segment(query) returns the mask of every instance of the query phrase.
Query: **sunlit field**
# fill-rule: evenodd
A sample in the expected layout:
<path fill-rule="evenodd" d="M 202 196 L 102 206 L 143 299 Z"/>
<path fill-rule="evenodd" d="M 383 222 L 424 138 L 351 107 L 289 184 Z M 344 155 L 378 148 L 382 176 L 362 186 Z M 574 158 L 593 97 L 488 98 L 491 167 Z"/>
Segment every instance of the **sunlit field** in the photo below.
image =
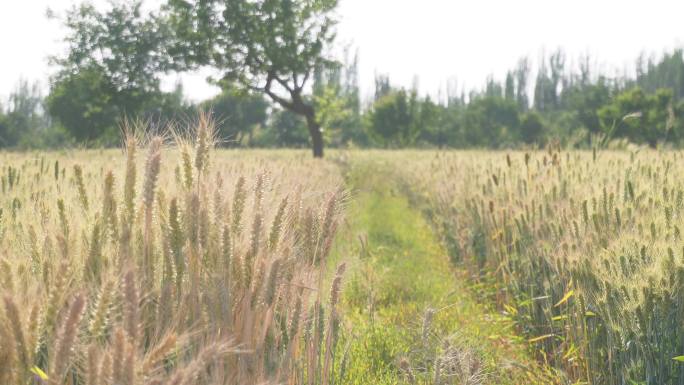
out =
<path fill-rule="evenodd" d="M 53 384 L 238 384 L 291 381 L 296 383 L 330 376 L 330 346 L 334 346 L 336 318 L 334 311 L 344 265 L 330 287 L 320 287 L 320 279 L 341 215 L 341 203 L 346 197 L 338 169 L 295 152 L 225 152 L 212 150 L 210 123 L 203 121 L 189 140 L 128 137 L 125 150 L 2 154 L 2 173 L 0 287 L 3 295 L 0 316 L 0 384 L 48 383 Z"/>
<path fill-rule="evenodd" d="M 684 194 L 682 152 L 657 152 L 635 148 L 624 152 L 576 152 L 554 151 L 532 153 L 516 152 L 468 152 L 433 154 L 414 159 L 405 169 L 411 184 L 420 186 L 415 190 L 419 200 L 428 202 L 430 213 L 455 263 L 466 266 L 475 280 L 485 283 L 484 291 L 525 335 L 538 359 L 558 369 L 568 380 L 604 384 L 635 383 L 681 383 L 683 346 L 681 289 L 684 284 L 684 258 L 681 235 Z"/>
<path fill-rule="evenodd" d="M 6 58 L 0 59 L 0 385 L 684 385 L 684 31 L 681 27 L 684 1 L 617 3 L 578 0 L 573 5 L 528 1 L 358 0 L 0 0 L 0 39 Z"/>
<path fill-rule="evenodd" d="M 181 136 L 128 135 L 124 149 L 2 153 L 0 244 L 0 384 L 235 384 L 256 383 L 325 384 L 464 384 L 681 383 L 684 344 L 681 321 L 684 307 L 677 296 L 684 284 L 684 257 L 681 236 L 684 195 L 682 153 L 634 148 L 621 151 L 333 151 L 326 160 L 311 159 L 306 150 L 214 150 L 210 122 L 200 120 L 196 128 Z"/>

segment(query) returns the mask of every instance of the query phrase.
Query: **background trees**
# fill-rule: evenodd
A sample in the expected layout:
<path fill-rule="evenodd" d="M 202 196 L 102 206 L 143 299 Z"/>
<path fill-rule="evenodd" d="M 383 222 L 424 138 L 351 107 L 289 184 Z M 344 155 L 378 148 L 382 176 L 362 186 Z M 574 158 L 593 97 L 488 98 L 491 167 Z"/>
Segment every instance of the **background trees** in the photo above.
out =
<path fill-rule="evenodd" d="M 172 119 L 183 112 L 182 88 L 168 94 L 160 90 L 160 75 L 172 68 L 171 56 L 167 49 L 169 32 L 164 21 L 156 13 L 142 12 L 142 1 L 112 2 L 108 10 L 100 11 L 91 4 L 84 3 L 69 10 L 62 21 L 69 31 L 66 38 L 68 48 L 67 55 L 50 58 L 60 69 L 52 79 L 51 92 L 47 99 L 48 111 L 78 142 L 98 142 L 104 144 L 118 143 L 118 123 L 124 117 L 140 117 L 162 119 Z"/>
<path fill-rule="evenodd" d="M 73 74 L 64 74 L 52 84 L 51 92 L 46 101 L 49 113 L 62 125 L 67 129 L 74 139 L 80 142 L 91 142 L 113 136 L 116 130 L 117 121 L 122 109 L 111 99 L 116 92 L 113 85 L 108 81 L 103 73 L 96 68 L 88 68 Z"/>
<path fill-rule="evenodd" d="M 217 118 L 217 126 L 221 144 L 231 147 L 242 145 L 253 145 L 252 140 L 255 129 L 259 127 L 263 127 L 266 123 L 268 112 L 268 104 L 261 94 L 245 93 L 230 85 L 225 85 L 222 93 L 211 99 L 202 103 L 201 107 L 206 110 L 212 111 Z"/>
<path fill-rule="evenodd" d="M 418 127 L 420 112 L 416 90 L 408 91 L 401 89 L 400 90 L 392 91 L 376 100 L 368 114 L 368 126 L 370 135 L 375 142 L 385 147 L 406 147 L 415 143 L 420 131 Z"/>
<path fill-rule="evenodd" d="M 565 146 L 589 146 L 596 138 L 620 139 L 651 146 L 683 144 L 684 53 L 680 48 L 659 57 L 638 57 L 634 74 L 609 76 L 599 71 L 592 58 L 584 56 L 572 61 L 559 49 L 534 61 L 524 57 L 500 78 L 491 75 L 480 89 L 450 89 L 446 97 L 425 96 L 414 89 L 396 87 L 387 76 L 378 75 L 372 95 L 363 96 L 358 81 L 358 59 L 347 46 L 339 60 L 332 60 L 328 50 L 334 46 L 334 0 L 168 0 L 162 8 L 145 11 L 142 0 L 115 0 L 104 10 L 85 4 L 74 7 L 59 20 L 67 27 L 67 53 L 51 59 L 58 69 L 51 80 L 49 94 L 44 97 L 36 86 L 21 81 L 8 99 L 0 101 L 0 147 L 58 146 L 68 144 L 119 145 L 119 124 L 122 118 L 142 118 L 154 121 L 183 120 L 200 108 L 213 111 L 224 146 L 312 146 L 316 156 L 321 156 L 324 144 L 335 147 L 361 146 L 398 147 L 539 147 L 556 140 Z M 182 87 L 162 91 L 162 75 L 205 66 L 220 70 L 221 78 L 209 80 L 222 89 L 220 95 L 193 104 L 184 99 Z"/>
<path fill-rule="evenodd" d="M 331 13 L 337 7 L 337 0 L 257 0 L 215 0 L 201 1 L 169 0 L 167 9 L 172 30 L 175 37 L 173 55 L 182 68 L 191 68 L 195 66 L 208 65 L 224 71 L 224 79 L 248 91 L 262 92 L 279 106 L 301 116 L 306 120 L 312 144 L 314 157 L 323 157 L 323 135 L 314 102 L 306 96 L 306 88 L 315 70 L 332 63 L 325 56 L 325 50 L 334 38 L 333 27 L 335 23 Z"/>
<path fill-rule="evenodd" d="M 636 143 L 645 143 L 654 148 L 659 140 L 674 139 L 681 135 L 680 130 L 676 130 L 676 117 L 673 102 L 673 89 L 658 89 L 654 94 L 646 94 L 640 87 L 635 87 L 619 94 L 609 103 L 599 109 L 598 114 L 603 130 L 613 137 L 625 138 Z"/>
<path fill-rule="evenodd" d="M 44 101 L 39 88 L 38 84 L 31 84 L 27 81 L 22 79 L 10 95 L 4 108 L 0 103 L 0 147 L 27 147 L 34 146 L 39 147 L 45 145 L 45 143 L 52 135 L 49 118 L 45 113 Z"/>

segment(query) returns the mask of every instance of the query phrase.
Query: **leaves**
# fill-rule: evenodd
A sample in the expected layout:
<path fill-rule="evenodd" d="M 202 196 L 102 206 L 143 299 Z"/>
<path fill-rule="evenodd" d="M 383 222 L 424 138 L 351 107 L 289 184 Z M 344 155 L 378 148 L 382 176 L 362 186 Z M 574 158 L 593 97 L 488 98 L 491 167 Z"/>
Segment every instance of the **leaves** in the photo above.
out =
<path fill-rule="evenodd" d="M 41 369 L 37 366 L 34 366 L 30 369 L 31 373 L 32 373 L 39 377 L 42 381 L 48 381 L 48 375 Z"/>
<path fill-rule="evenodd" d="M 559 302 L 554 305 L 554 307 L 558 307 L 567 302 L 574 294 L 574 290 L 569 290 Z"/>
<path fill-rule="evenodd" d="M 533 343 L 545 340 L 549 338 L 551 338 L 555 336 L 555 334 L 547 334 L 545 335 L 544 335 L 532 338 L 528 340 L 528 342 Z"/>

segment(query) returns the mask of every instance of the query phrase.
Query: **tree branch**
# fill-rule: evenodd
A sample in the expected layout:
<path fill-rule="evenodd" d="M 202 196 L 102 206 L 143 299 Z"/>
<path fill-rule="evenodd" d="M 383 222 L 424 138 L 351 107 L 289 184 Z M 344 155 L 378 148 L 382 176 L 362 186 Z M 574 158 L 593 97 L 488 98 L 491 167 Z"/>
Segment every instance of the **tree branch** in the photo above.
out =
<path fill-rule="evenodd" d="M 280 78 L 274 74 L 273 77 L 284 89 L 290 93 L 290 94 L 294 92 L 294 88 L 293 90 L 288 83 Z"/>
<path fill-rule="evenodd" d="M 301 91 L 304 87 L 309 78 L 312 71 L 310 70 L 305 73 L 301 83 L 296 89 L 297 91 Z"/>
<path fill-rule="evenodd" d="M 285 108 L 297 112 L 296 107 L 294 103 L 283 98 L 274 93 L 271 89 L 272 82 L 274 79 L 278 80 L 272 72 L 268 73 L 266 84 L 262 90 L 265 93 L 273 100 Z"/>

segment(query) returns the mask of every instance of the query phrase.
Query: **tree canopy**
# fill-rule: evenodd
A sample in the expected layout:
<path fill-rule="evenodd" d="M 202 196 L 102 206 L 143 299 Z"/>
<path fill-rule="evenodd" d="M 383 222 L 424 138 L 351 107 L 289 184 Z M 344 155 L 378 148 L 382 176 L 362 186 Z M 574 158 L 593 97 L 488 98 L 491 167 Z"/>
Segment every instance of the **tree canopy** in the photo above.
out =
<path fill-rule="evenodd" d="M 306 95 L 309 81 L 317 67 L 330 65 L 331 61 L 326 58 L 326 49 L 335 37 L 333 28 L 336 22 L 332 14 L 337 5 L 337 0 L 205 0 L 201 1 L 169 0 L 166 10 L 175 39 L 172 51 L 178 65 L 184 68 L 208 65 L 223 71 L 223 79 L 250 91 L 262 92 L 281 107 L 304 117 L 307 123 L 315 157 L 323 157 L 323 136 L 314 104 Z"/>
<path fill-rule="evenodd" d="M 606 75 L 589 55 L 570 60 L 560 49 L 542 55 L 537 62 L 522 57 L 507 73 L 489 76 L 481 87 L 466 89 L 450 83 L 446 94 L 421 94 L 417 88 L 397 87 L 387 75 L 376 75 L 375 92 L 362 96 L 356 55 L 351 60 L 347 46 L 343 60 L 332 60 L 331 47 L 341 52 L 335 41 L 335 0 L 166 0 L 156 9 L 140 0 L 113 0 L 106 6 L 76 5 L 58 19 L 66 26 L 66 53 L 51 59 L 57 70 L 50 82 L 50 93 L 44 97 L 37 86 L 22 81 L 7 99 L 0 101 L 0 147 L 33 147 L 78 144 L 107 146 L 120 144 L 118 125 L 123 118 L 139 118 L 161 122 L 186 118 L 198 109 L 213 110 L 222 143 L 228 146 L 299 147 L 311 146 L 315 156 L 323 156 L 323 145 L 334 147 L 365 146 L 389 147 L 492 148 L 538 148 L 552 142 L 569 147 L 584 147 L 613 140 L 616 145 L 627 142 L 652 146 L 684 146 L 684 51 L 677 49 L 657 57 L 640 56 L 635 63 L 636 72 Z M 219 94 L 206 101 L 188 102 L 180 85 L 162 90 L 162 78 L 206 67 L 220 74 L 209 82 L 221 88 Z"/>
<path fill-rule="evenodd" d="M 68 11 L 62 20 L 68 31 L 65 41 L 68 48 L 66 55 L 50 58 L 60 69 L 52 79 L 52 90 L 47 100 L 49 113 L 69 131 L 76 140 L 89 142 L 108 137 L 107 142 L 115 141 L 118 123 L 122 117 L 136 117 L 151 115 L 159 118 L 163 115 L 173 114 L 183 108 L 183 100 L 160 91 L 161 75 L 173 68 L 167 40 L 170 35 L 165 23 L 156 12 L 143 12 L 141 0 L 111 2 L 109 8 L 103 11 L 88 2 L 75 6 Z M 174 116 L 165 116 L 170 120 Z"/>

